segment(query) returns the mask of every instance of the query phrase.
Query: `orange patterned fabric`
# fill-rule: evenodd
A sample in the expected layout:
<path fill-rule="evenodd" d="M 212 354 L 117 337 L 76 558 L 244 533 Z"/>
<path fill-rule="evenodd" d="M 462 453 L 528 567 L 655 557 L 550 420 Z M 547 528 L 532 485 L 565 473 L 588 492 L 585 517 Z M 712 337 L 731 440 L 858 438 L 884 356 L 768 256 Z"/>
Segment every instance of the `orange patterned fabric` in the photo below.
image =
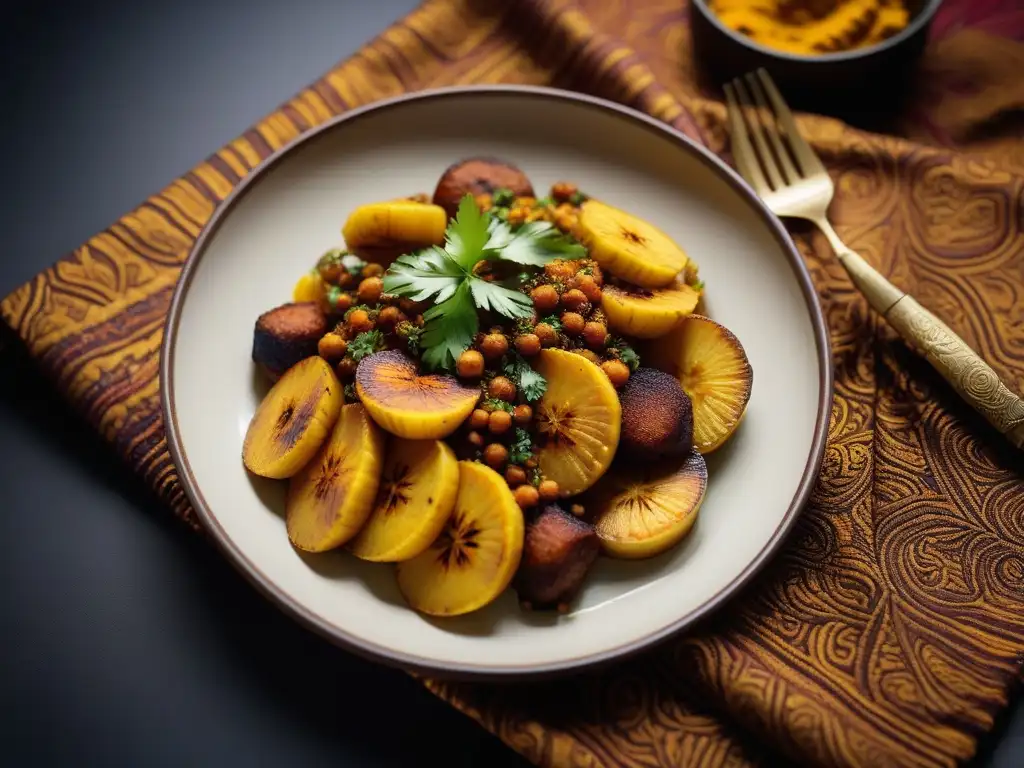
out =
<path fill-rule="evenodd" d="M 423 681 L 431 690 L 474 718 L 531 760 L 546 766 L 740 766 L 797 762 L 833 766 L 945 766 L 967 759 L 1018 681 L 1024 656 L 1024 478 L 1020 453 L 1015 453 L 868 309 L 820 238 L 800 228 L 795 237 L 809 265 L 830 325 L 836 370 L 836 395 L 824 465 L 812 501 L 782 554 L 745 593 L 703 626 L 642 656 L 575 680 L 515 687 Z M 683 0 L 520 0 L 431 0 L 253 128 L 2 301 L 2 315 L 66 395 L 183 519 L 195 525 L 166 449 L 159 408 L 157 369 L 163 319 L 183 258 L 215 206 L 256 163 L 306 130 L 347 109 L 409 90 L 463 83 L 545 83 L 621 101 L 656 116 L 727 156 L 722 104 L 696 88 Z M 838 189 L 832 215 L 842 237 L 896 283 L 931 308 L 981 353 L 1012 388 L 1024 390 L 1024 134 L 1019 118 L 1024 107 L 1024 16 L 1015 0 L 948 0 L 937 18 L 915 101 L 906 107 L 901 137 L 870 135 L 823 117 L 803 117 L 801 125 L 828 164 Z"/>

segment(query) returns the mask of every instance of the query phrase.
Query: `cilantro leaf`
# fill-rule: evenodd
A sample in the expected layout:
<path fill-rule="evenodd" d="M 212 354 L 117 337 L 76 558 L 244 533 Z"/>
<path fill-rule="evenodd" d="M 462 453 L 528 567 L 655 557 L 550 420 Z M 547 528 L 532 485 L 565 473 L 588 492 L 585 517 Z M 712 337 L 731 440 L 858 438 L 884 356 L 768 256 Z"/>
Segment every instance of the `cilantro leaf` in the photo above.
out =
<path fill-rule="evenodd" d="M 505 223 L 499 222 L 500 226 L 495 226 L 488 247 L 501 248 L 497 256 L 502 260 L 532 266 L 543 266 L 557 258 L 572 260 L 586 257 L 586 248 L 563 234 L 549 222 L 541 221 L 533 221 L 524 224 L 513 232 Z"/>
<path fill-rule="evenodd" d="M 560 318 L 555 315 L 549 315 L 539 322 L 549 325 L 556 333 L 561 332 L 563 327 Z"/>
<path fill-rule="evenodd" d="M 347 350 L 348 355 L 357 362 L 367 356 L 383 349 L 384 347 L 384 338 L 383 333 L 379 330 L 375 330 L 359 333 L 349 344 Z"/>
<path fill-rule="evenodd" d="M 479 278 L 474 277 L 468 280 L 474 302 L 478 308 L 485 310 L 491 310 L 510 318 L 527 318 L 533 313 L 533 304 L 531 299 L 522 292 L 510 289 L 497 284 L 485 281 Z"/>
<path fill-rule="evenodd" d="M 383 292 L 405 297 L 417 302 L 433 298 L 438 303 L 447 300 L 456 290 L 461 282 L 466 276 L 466 272 L 441 248 L 436 246 L 414 253 L 401 256 L 391 266 L 383 278 Z"/>
<path fill-rule="evenodd" d="M 480 259 L 489 239 L 490 218 L 479 210 L 472 196 L 467 193 L 461 200 L 455 219 L 449 226 L 446 233 L 446 243 L 444 252 L 464 270 L 468 273 Z"/>
<path fill-rule="evenodd" d="M 341 256 L 341 263 L 345 270 L 352 274 L 357 275 L 367 266 L 367 262 L 366 262 L 354 254 L 346 253 Z"/>
<path fill-rule="evenodd" d="M 619 359 L 629 367 L 631 371 L 635 372 L 640 364 L 640 358 L 636 351 L 622 339 L 617 339 L 611 346 L 612 349 L 618 352 Z"/>
<path fill-rule="evenodd" d="M 533 452 L 532 437 L 527 431 L 521 428 L 516 428 L 513 440 L 509 448 L 508 461 L 514 464 L 523 464 L 532 456 Z"/>
<path fill-rule="evenodd" d="M 507 402 L 507 401 L 495 398 L 486 398 L 482 404 L 484 407 L 488 407 L 492 410 L 500 410 L 512 413 L 514 409 L 511 403 Z"/>
<path fill-rule="evenodd" d="M 463 282 L 447 300 L 433 306 L 424 313 L 425 324 L 420 339 L 420 345 L 423 350 L 421 359 L 429 369 L 452 369 L 459 355 L 469 347 L 478 329 L 478 320 L 468 282 Z"/>

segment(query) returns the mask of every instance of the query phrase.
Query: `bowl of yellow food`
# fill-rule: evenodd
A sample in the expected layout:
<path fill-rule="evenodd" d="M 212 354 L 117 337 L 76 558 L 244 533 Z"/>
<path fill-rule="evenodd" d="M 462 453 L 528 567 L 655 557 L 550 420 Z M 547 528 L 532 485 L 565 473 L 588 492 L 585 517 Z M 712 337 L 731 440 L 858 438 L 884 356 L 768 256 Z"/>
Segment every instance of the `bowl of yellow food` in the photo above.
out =
<path fill-rule="evenodd" d="M 694 55 L 702 73 L 716 85 L 763 66 L 780 86 L 788 102 L 796 108 L 839 115 L 864 122 L 879 117 L 902 98 L 912 72 L 926 44 L 930 26 L 942 0 L 690 0 Z"/>

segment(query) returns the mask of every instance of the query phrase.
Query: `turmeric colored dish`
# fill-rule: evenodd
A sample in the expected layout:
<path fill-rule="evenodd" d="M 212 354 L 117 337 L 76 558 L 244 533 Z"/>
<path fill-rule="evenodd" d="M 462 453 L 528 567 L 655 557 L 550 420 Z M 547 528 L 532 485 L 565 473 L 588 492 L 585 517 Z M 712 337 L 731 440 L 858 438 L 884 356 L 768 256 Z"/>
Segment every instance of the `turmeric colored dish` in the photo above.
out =
<path fill-rule="evenodd" d="M 910 13 L 902 0 L 709 0 L 708 6 L 724 25 L 766 47 L 792 54 L 810 56 L 854 50 L 873 46 L 900 32 L 908 25 Z"/>
<path fill-rule="evenodd" d="M 350 212 L 342 227 L 345 245 L 325 253 L 293 287 L 292 300 L 255 319 L 252 361 L 274 383 L 253 416 L 242 449 L 247 471 L 287 483 L 286 528 L 293 547 L 309 553 L 345 549 L 346 555 L 394 567 L 399 591 L 412 609 L 438 617 L 475 612 L 512 587 L 524 608 L 567 610 L 599 554 L 630 560 L 658 555 L 685 538 L 696 518 L 709 481 L 703 456 L 724 444 L 738 427 L 751 394 L 752 372 L 741 342 L 724 326 L 699 312 L 705 287 L 690 256 L 660 228 L 562 181 L 538 198 L 529 179 L 513 164 L 494 158 L 473 158 L 451 165 L 432 194 L 365 204 Z"/>

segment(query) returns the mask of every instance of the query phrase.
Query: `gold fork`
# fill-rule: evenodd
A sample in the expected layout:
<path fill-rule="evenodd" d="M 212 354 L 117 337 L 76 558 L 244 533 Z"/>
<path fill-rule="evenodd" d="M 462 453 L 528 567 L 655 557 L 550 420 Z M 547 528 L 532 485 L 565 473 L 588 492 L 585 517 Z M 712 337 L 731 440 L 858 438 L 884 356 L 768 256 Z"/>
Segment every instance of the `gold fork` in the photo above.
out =
<path fill-rule="evenodd" d="M 823 164 L 798 131 L 791 112 L 766 70 L 760 69 L 725 85 L 733 153 L 740 173 L 775 215 L 810 220 L 823 232 L 852 281 L 868 301 L 909 344 L 918 349 L 962 397 L 1015 445 L 1024 449 L 1024 401 L 1005 386 L 994 371 L 963 340 L 913 298 L 897 288 L 842 242 L 826 217 L 835 187 Z"/>

